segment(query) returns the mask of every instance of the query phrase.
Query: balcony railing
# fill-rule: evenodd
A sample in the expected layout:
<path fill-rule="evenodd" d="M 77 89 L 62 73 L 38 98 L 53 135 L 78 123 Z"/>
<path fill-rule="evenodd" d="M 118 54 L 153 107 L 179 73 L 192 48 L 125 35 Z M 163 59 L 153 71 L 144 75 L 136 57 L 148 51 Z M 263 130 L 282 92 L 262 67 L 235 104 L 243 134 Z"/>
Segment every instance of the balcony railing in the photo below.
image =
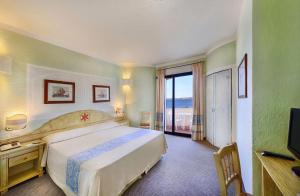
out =
<path fill-rule="evenodd" d="M 175 108 L 175 132 L 189 134 L 191 133 L 192 123 L 193 112 L 192 108 Z M 166 121 L 166 130 L 167 132 L 171 132 L 172 130 L 172 110 L 173 109 L 169 108 L 167 109 L 166 110 L 166 117 L 165 115 Z"/>

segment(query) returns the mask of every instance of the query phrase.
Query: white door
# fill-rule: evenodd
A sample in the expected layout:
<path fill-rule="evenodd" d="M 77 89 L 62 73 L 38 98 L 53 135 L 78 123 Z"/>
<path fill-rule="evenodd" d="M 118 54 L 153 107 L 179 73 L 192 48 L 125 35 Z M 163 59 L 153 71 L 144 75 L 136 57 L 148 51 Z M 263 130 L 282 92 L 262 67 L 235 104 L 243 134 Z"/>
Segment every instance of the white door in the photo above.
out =
<path fill-rule="evenodd" d="M 231 125 L 232 127 L 231 120 L 231 70 L 226 70 L 224 71 L 218 72 L 210 75 L 206 77 L 206 136 L 208 141 L 212 144 L 218 147 L 221 147 L 230 143 L 231 143 Z"/>
<path fill-rule="evenodd" d="M 214 129 L 215 141 L 214 145 L 218 147 L 221 147 L 231 143 L 231 70 L 227 70 L 227 71 L 218 72 L 215 76 L 215 116 Z"/>
<path fill-rule="evenodd" d="M 206 79 L 206 136 L 208 141 L 212 144 L 214 144 L 214 138 L 213 134 L 214 130 L 214 111 L 213 113 L 214 107 L 214 75 L 208 75 Z"/>

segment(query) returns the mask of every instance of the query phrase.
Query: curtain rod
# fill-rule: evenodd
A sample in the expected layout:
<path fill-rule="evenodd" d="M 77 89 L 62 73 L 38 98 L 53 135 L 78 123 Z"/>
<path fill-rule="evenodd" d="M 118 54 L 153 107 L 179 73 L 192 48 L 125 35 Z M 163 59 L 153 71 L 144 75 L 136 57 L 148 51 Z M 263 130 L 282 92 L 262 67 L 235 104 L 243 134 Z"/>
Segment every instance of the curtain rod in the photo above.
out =
<path fill-rule="evenodd" d="M 201 63 L 205 61 L 202 60 L 200 61 L 199 61 L 191 63 L 181 65 L 169 66 L 171 67 L 158 68 L 158 70 L 163 70 L 175 68 L 180 67 L 187 66 L 197 63 Z"/>

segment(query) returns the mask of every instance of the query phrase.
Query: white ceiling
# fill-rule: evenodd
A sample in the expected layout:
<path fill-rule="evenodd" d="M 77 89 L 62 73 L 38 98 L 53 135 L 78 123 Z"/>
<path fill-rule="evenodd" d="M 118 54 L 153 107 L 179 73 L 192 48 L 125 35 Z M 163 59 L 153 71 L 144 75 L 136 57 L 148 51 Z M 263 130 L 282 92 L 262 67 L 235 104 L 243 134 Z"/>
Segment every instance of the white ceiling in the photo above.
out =
<path fill-rule="evenodd" d="M 122 65 L 125 64 L 148 66 L 190 57 L 204 53 L 217 44 L 223 41 L 235 38 L 242 1 L 240 0 L 88 0 L 52 0 L 48 1 L 44 0 L 0 0 L 0 23 L 8 25 L 24 32 L 28 33 L 34 37 L 72 50 L 110 62 Z"/>

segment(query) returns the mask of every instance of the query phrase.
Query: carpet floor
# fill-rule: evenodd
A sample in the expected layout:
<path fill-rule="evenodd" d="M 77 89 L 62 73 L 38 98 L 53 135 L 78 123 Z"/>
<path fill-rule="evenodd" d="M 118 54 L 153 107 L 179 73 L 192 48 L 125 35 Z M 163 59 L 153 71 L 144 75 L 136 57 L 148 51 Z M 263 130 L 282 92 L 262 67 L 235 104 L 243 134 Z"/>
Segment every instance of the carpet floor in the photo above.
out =
<path fill-rule="evenodd" d="M 166 135 L 168 146 L 168 150 L 166 155 L 150 170 L 148 174 L 143 176 L 143 178 L 135 182 L 122 196 L 215 196 L 220 195 L 218 181 L 213 156 L 214 148 L 204 143 L 195 142 L 190 139 L 176 136 Z M 42 177 L 32 179 L 10 189 L 6 195 L 7 196 L 63 196 L 64 194 L 53 182 L 47 174 Z"/>

